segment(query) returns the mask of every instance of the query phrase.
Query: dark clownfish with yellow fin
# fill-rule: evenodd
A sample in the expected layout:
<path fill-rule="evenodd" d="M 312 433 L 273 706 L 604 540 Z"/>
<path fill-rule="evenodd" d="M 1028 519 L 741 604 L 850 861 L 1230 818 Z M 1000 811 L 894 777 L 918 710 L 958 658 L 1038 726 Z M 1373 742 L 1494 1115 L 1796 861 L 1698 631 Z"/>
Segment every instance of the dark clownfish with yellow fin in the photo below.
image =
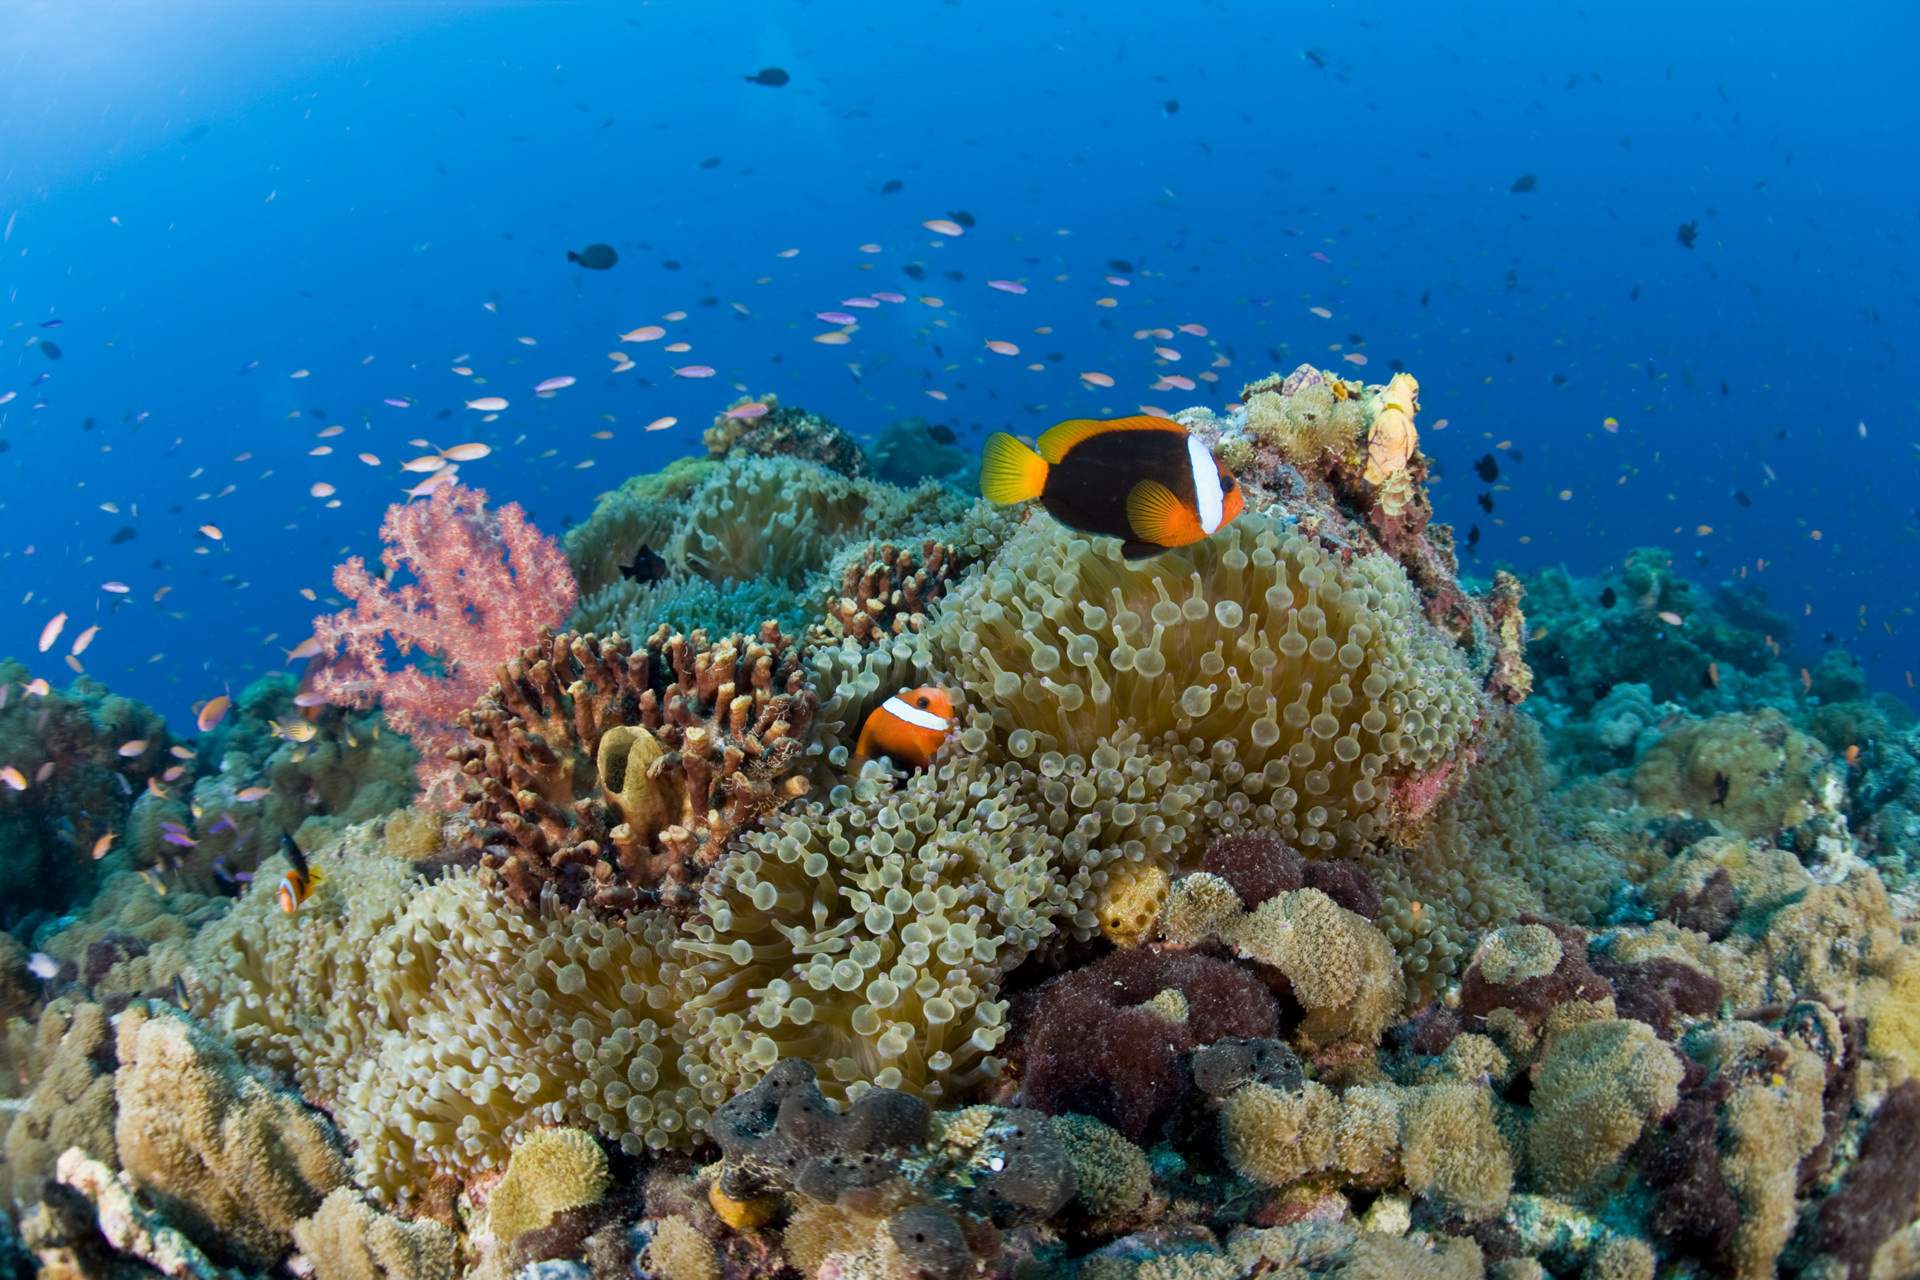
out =
<path fill-rule="evenodd" d="M 862 726 L 851 762 L 852 768 L 856 773 L 865 762 L 879 755 L 886 755 L 899 764 L 915 768 L 925 768 L 953 726 L 953 707 L 946 691 L 933 685 L 911 690 L 903 689 L 870 714 Z"/>
<path fill-rule="evenodd" d="M 1203 540 L 1236 518 L 1244 509 L 1244 497 L 1237 483 L 1204 444 L 1171 419 L 1142 415 L 1109 420 L 1075 419 L 1061 422 L 1040 436 L 1036 453 L 1005 432 L 995 432 L 985 442 L 980 482 L 983 496 L 996 503 L 1007 504 L 1037 498 L 1056 520 L 1081 532 L 1120 537 L 1125 558 L 1138 559 Z"/>
<path fill-rule="evenodd" d="M 289 834 L 282 833 L 281 848 L 290 863 L 290 868 L 280 880 L 277 893 L 279 904 L 284 913 L 291 915 L 308 899 L 322 878 L 321 873 L 311 868 L 305 856 Z"/>

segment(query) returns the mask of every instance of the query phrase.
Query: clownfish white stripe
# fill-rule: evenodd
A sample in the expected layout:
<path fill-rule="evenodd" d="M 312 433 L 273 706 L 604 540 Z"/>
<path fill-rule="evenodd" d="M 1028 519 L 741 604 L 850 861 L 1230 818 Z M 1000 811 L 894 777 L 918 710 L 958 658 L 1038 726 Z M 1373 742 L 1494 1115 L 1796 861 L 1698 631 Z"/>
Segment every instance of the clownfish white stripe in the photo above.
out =
<path fill-rule="evenodd" d="M 882 710 L 918 728 L 944 732 L 951 726 L 948 719 L 913 706 L 897 696 L 889 698 L 883 706 Z"/>
<path fill-rule="evenodd" d="M 1189 434 L 1185 441 L 1191 462 L 1195 497 L 1201 527 L 1208 535 L 1220 529 L 1224 519 L 1224 496 L 1220 480 L 1219 469 L 1210 451 L 1199 439 Z"/>

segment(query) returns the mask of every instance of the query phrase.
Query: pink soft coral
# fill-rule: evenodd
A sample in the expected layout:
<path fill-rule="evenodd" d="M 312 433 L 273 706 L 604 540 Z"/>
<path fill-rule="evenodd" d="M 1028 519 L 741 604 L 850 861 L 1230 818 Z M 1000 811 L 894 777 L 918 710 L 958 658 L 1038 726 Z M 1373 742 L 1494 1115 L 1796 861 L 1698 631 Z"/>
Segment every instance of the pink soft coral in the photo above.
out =
<path fill-rule="evenodd" d="M 390 727 L 409 736 L 423 757 L 418 772 L 426 803 L 450 808 L 461 790 L 445 752 L 461 738 L 454 719 L 491 684 L 496 666 L 512 657 L 545 627 L 558 627 L 577 601 L 577 586 L 558 543 L 530 525 L 516 502 L 489 513 L 486 492 L 453 483 L 435 490 L 429 502 L 391 505 L 381 528 L 387 577 L 404 568 L 416 580 L 398 587 L 370 572 L 359 556 L 336 567 L 333 582 L 355 608 L 315 619 L 315 637 L 321 646 L 311 690 L 335 703 L 364 708 L 379 703 Z M 386 647 L 390 639 L 402 655 L 419 649 L 445 673 L 437 675 L 418 665 L 388 669 Z"/>

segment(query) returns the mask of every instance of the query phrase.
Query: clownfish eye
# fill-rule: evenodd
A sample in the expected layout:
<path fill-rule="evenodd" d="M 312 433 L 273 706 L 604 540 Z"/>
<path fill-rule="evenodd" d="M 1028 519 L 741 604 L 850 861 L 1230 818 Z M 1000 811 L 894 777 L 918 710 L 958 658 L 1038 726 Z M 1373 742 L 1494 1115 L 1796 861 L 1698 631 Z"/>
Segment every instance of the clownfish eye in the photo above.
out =
<path fill-rule="evenodd" d="M 930 698 L 922 694 L 916 700 L 917 707 L 924 709 L 930 706 Z"/>

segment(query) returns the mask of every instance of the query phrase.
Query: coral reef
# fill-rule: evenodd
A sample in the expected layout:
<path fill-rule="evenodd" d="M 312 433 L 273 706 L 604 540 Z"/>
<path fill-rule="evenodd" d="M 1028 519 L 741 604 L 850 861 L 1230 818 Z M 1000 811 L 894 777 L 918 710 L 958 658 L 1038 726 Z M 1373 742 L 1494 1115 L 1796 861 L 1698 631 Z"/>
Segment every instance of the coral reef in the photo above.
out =
<path fill-rule="evenodd" d="M 316 1280 L 453 1280 L 456 1272 L 456 1239 L 449 1229 L 432 1219 L 405 1220 L 386 1215 L 365 1204 L 350 1188 L 340 1187 L 329 1193 L 314 1215 L 295 1224 L 291 1232 L 297 1248 L 312 1266 Z"/>
<path fill-rule="evenodd" d="M 972 455 L 958 446 L 950 428 L 932 426 L 922 417 L 911 416 L 890 422 L 866 452 L 875 476 L 884 482 L 907 488 L 929 478 L 950 477 L 962 474 L 974 463 Z"/>
<path fill-rule="evenodd" d="M 170 1010 L 153 1017 L 138 1005 L 124 1013 L 118 1028 L 115 1137 L 120 1166 L 171 1222 L 212 1256 L 262 1268 L 280 1260 L 291 1250 L 293 1225 L 314 1212 L 328 1193 L 345 1184 L 347 1171 L 330 1124 L 289 1096 L 270 1090 L 247 1073 L 232 1049 L 186 1023 Z"/>
<path fill-rule="evenodd" d="M 607 1157 L 593 1136 L 579 1129 L 543 1129 L 527 1135 L 515 1146 L 502 1181 L 493 1189 L 489 1204 L 489 1226 L 499 1244 L 510 1247 L 523 1233 L 547 1226 L 557 1214 L 597 1203 L 605 1193 L 609 1179 Z"/>
<path fill-rule="evenodd" d="M 817 696 L 804 685 L 796 652 L 774 624 L 765 624 L 756 637 L 671 634 L 663 625 L 636 652 L 620 639 L 548 633 L 499 670 L 497 682 L 459 721 L 477 744 L 454 747 L 447 757 L 466 779 L 472 842 L 517 901 L 531 906 L 549 886 L 568 903 L 587 901 L 610 910 L 630 910 L 649 900 L 689 906 L 700 878 L 718 862 L 729 838 L 808 790 L 807 779 L 794 773 L 806 744 Z"/>
<path fill-rule="evenodd" d="M 1401 569 L 1383 556 L 1331 557 L 1272 517 L 1249 513 L 1214 537 L 1135 566 L 1049 521 L 1029 524 L 952 594 L 930 633 L 954 679 L 980 707 L 966 736 L 998 759 L 1039 764 L 1034 790 L 1063 793 L 1046 803 L 1087 849 L 1074 855 L 1095 868 L 1124 856 L 1176 864 L 1214 832 L 1262 824 L 1305 850 L 1351 850 L 1400 822 L 1416 819 L 1405 785 L 1445 769 L 1467 748 L 1486 709 L 1463 656 L 1425 620 Z M 1127 773 L 1120 770 L 1122 743 L 1133 744 Z"/>
<path fill-rule="evenodd" d="M 68 697 L 76 775 L 117 805 L 115 849 L 14 919 L 0 949 L 0 1129 L 20 1234 L 0 1263 L 79 1278 L 285 1269 L 320 1280 L 554 1280 L 1080 1276 L 1081 1280 L 1407 1277 L 1897 1276 L 1919 1266 L 1920 733 L 1839 648 L 1817 662 L 1788 656 L 1786 624 L 1737 580 L 1706 591 L 1645 550 L 1610 577 L 1461 580 L 1450 530 L 1432 522 L 1413 379 L 1366 385 L 1310 366 L 1247 386 L 1244 404 L 1176 415 L 1238 473 L 1250 510 L 1214 538 L 1133 564 L 1024 505 L 998 509 L 910 475 L 917 423 L 862 457 L 844 432 L 768 397 L 736 401 L 709 433 L 714 455 L 624 483 L 568 541 L 588 628 L 527 635 L 444 674 L 475 683 L 455 758 L 466 811 L 407 805 L 411 752 L 380 711 L 302 708 L 292 678 L 260 681 L 201 742 L 119 758 L 112 734 L 159 722 L 79 687 L 0 703 L 0 731 L 34 740 L 47 701 Z M 923 764 L 850 757 L 864 720 L 892 693 L 941 687 L 958 723 Z M 85 853 L 72 815 L 26 833 L 22 862 Z M 274 899 L 289 830 L 316 879 L 291 913 Z"/>
<path fill-rule="evenodd" d="M 20 662 L 0 659 L 0 765 L 15 771 L 22 785 L 0 785 L 0 850 L 0 920 L 8 929 L 30 933 L 38 920 L 58 915 L 95 888 L 97 842 L 127 841 L 135 799 L 186 771 L 170 751 L 175 744 L 159 715 L 143 705 L 111 694 L 97 682 L 82 674 L 68 688 L 39 691 Z"/>
<path fill-rule="evenodd" d="M 755 397 L 743 397 L 730 404 L 703 435 L 711 459 L 721 460 L 739 457 L 790 457 L 809 462 L 852 479 L 862 479 L 870 473 L 869 462 L 853 438 L 826 418 L 792 405 L 782 406 L 777 395 L 768 393 Z M 763 412 L 752 413 L 751 406 L 763 406 Z"/>
<path fill-rule="evenodd" d="M 320 649 L 310 683 L 314 692 L 336 703 L 363 708 L 378 704 L 390 727 L 412 739 L 421 756 L 420 779 L 428 803 L 448 807 L 458 795 L 458 778 L 444 758 L 457 739 L 453 723 L 481 695 L 492 669 L 543 628 L 559 625 L 574 605 L 578 589 L 559 546 L 530 525 L 517 502 L 488 512 L 486 492 L 452 483 L 436 489 L 427 503 L 391 505 L 381 528 L 385 576 L 371 574 L 360 557 L 352 557 L 335 569 L 334 585 L 355 607 L 314 620 Z M 390 643 L 404 656 L 416 651 L 443 674 L 418 664 L 390 670 L 385 651 Z M 404 569 L 415 580 L 395 588 L 387 578 Z"/>

